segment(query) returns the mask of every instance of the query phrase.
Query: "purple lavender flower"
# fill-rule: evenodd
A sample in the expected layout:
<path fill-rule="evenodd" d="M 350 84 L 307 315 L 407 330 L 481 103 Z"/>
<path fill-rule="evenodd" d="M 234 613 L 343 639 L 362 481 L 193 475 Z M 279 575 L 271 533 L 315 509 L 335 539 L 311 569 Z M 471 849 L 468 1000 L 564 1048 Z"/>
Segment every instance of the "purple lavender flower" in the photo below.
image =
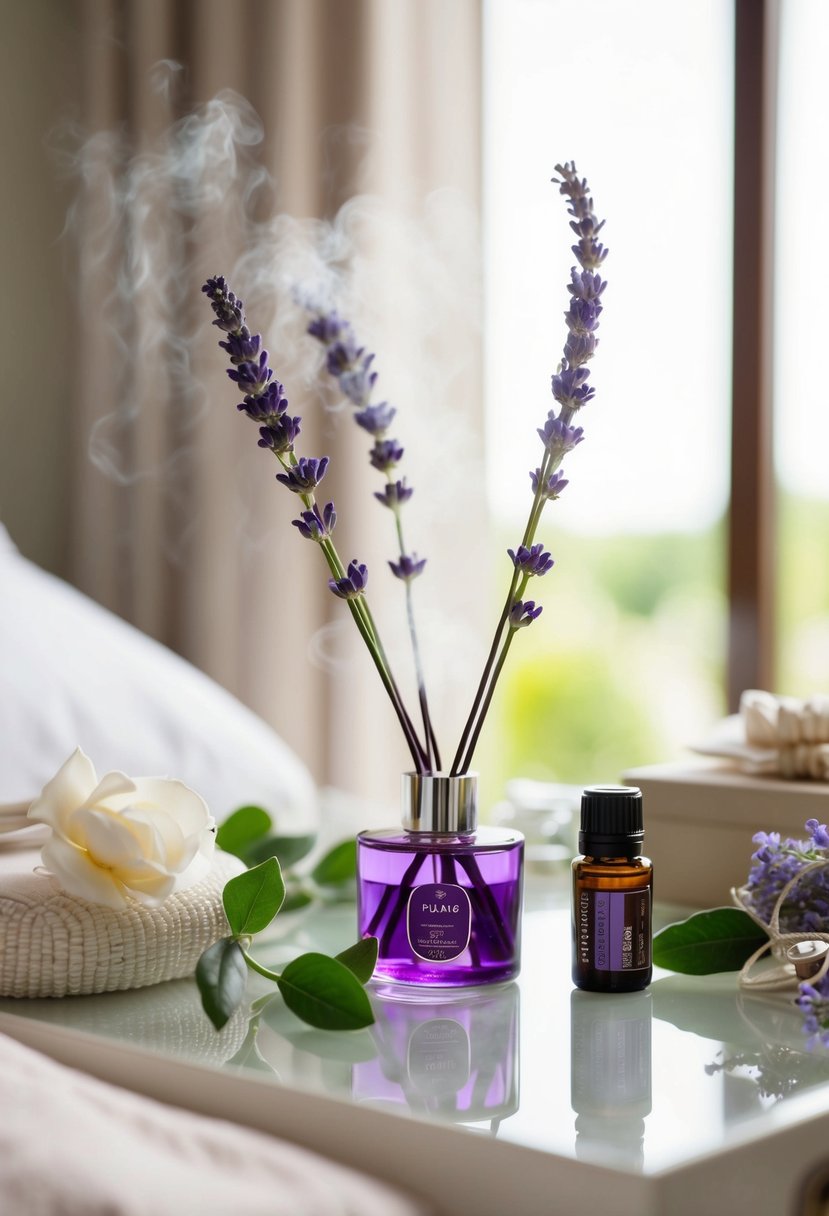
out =
<path fill-rule="evenodd" d="M 319 506 L 315 504 L 312 510 L 302 512 L 300 518 L 291 522 L 304 538 L 318 542 L 331 535 L 336 523 L 336 511 L 332 502 L 328 502 L 320 514 Z"/>
<path fill-rule="evenodd" d="M 553 395 L 563 408 L 573 412 L 579 409 L 593 398 L 596 390 L 586 384 L 589 377 L 589 370 L 584 367 L 571 367 L 563 361 L 560 371 L 552 376 L 551 382 Z"/>
<path fill-rule="evenodd" d="M 227 352 L 232 363 L 236 365 L 249 361 L 255 360 L 259 354 L 261 345 L 261 338 L 259 334 L 251 335 L 246 326 L 242 326 L 241 331 L 229 333 L 226 341 L 220 341 L 219 346 Z"/>
<path fill-rule="evenodd" d="M 268 364 L 268 353 L 261 348 L 261 335 L 252 335 L 246 325 L 242 302 L 228 289 L 224 277 L 218 276 L 207 280 L 202 289 L 210 300 L 217 319 L 214 323 L 227 332 L 228 338 L 218 344 L 229 354 L 233 366 L 227 372 L 228 376 L 247 392 L 236 408 L 260 425 L 258 445 L 280 455 L 292 452 L 294 443 L 300 431 L 301 418 L 287 416 L 288 401 L 282 384 L 275 378 Z M 324 465 L 319 473 L 320 480 L 324 472 Z"/>
<path fill-rule="evenodd" d="M 360 595 L 367 585 L 368 575 L 366 564 L 359 564 L 356 558 L 350 562 L 345 576 L 338 579 L 328 579 L 329 590 L 339 598 L 346 599 L 352 599 Z"/>
<path fill-rule="evenodd" d="M 288 401 L 284 394 L 284 386 L 276 379 L 270 381 L 261 393 L 257 395 L 251 394 L 245 397 L 243 401 L 237 405 L 237 409 L 246 413 L 248 417 L 255 421 L 269 425 L 274 425 L 278 417 L 284 414 L 288 406 Z"/>
<path fill-rule="evenodd" d="M 805 826 L 810 835 L 811 846 L 815 849 L 822 849 L 829 848 L 829 832 L 826 824 L 821 824 L 815 819 L 810 819 L 806 821 Z"/>
<path fill-rule="evenodd" d="M 584 268 L 595 270 L 604 261 L 608 252 L 596 239 L 604 225 L 604 221 L 597 221 L 593 211 L 593 201 L 589 194 L 586 179 L 578 177 L 575 162 L 566 162 L 555 167 L 560 177 L 551 179 L 560 186 L 560 193 L 568 197 L 570 202 L 567 212 L 575 218 L 571 221 L 570 227 L 580 239 L 577 245 L 572 247 L 572 251 Z"/>
<path fill-rule="evenodd" d="M 296 464 L 285 472 L 276 474 L 276 479 L 293 492 L 300 494 L 306 494 L 314 490 L 323 478 L 329 463 L 329 457 L 315 458 L 301 457 Z"/>
<path fill-rule="evenodd" d="M 795 1001 L 804 1015 L 803 1030 L 809 1036 L 807 1047 L 811 1050 L 819 1044 L 829 1047 L 829 973 L 815 983 L 803 982 L 799 985 L 799 994 Z"/>
<path fill-rule="evenodd" d="M 572 297 L 566 318 L 569 331 L 560 368 L 551 378 L 552 394 L 561 407 L 561 421 L 566 424 L 574 413 L 593 399 L 595 391 L 588 383 L 589 373 L 584 365 L 593 357 L 598 343 L 596 333 L 602 308 L 599 300 L 606 286 L 598 271 L 608 252 L 596 238 L 605 224 L 594 216 L 592 198 L 589 194 L 586 179 L 579 178 L 573 161 L 555 166 L 559 177 L 552 180 L 560 186 L 560 193 L 568 197 L 572 228 L 581 239 L 572 249 L 582 269 L 572 268 L 568 289 Z"/>
<path fill-rule="evenodd" d="M 228 333 L 226 342 L 219 343 L 222 350 L 226 350 L 230 357 L 231 364 L 241 364 L 255 360 L 259 353 L 261 345 L 261 339 L 258 333 L 251 333 L 245 324 L 238 333 Z"/>
<path fill-rule="evenodd" d="M 312 319 L 307 328 L 307 333 L 316 338 L 327 347 L 337 341 L 344 330 L 348 328 L 347 323 L 343 322 L 334 309 L 329 313 L 320 313 Z"/>
<path fill-rule="evenodd" d="M 525 601 L 515 600 L 510 609 L 508 616 L 509 627 L 513 630 L 529 626 L 542 612 L 542 606 L 538 605 L 532 600 Z"/>
<path fill-rule="evenodd" d="M 563 471 L 559 470 L 549 475 L 542 480 L 542 472 L 540 468 L 530 473 L 532 489 L 534 495 L 538 492 L 540 482 L 542 486 L 541 495 L 546 500 L 553 501 L 557 499 L 569 481 L 563 477 Z"/>
<path fill-rule="evenodd" d="M 585 299 L 574 296 L 570 303 L 569 309 L 565 314 L 565 319 L 569 330 L 573 333 L 584 335 L 594 332 L 598 325 L 598 318 L 603 310 L 601 304 L 595 299 Z"/>
<path fill-rule="evenodd" d="M 377 372 L 371 369 L 375 357 L 373 353 L 366 353 L 365 348 L 359 345 L 350 325 L 333 312 L 329 314 L 318 314 L 308 326 L 307 332 L 322 342 L 326 347 L 326 366 L 329 373 L 337 379 L 342 393 L 354 405 L 362 408 L 361 413 L 355 416 L 356 423 L 375 435 L 387 428 L 394 414 L 387 406 L 369 407 L 369 401 L 377 379 Z M 385 420 L 380 409 L 389 411 Z"/>
<path fill-rule="evenodd" d="M 392 483 L 388 483 L 381 492 L 375 492 L 374 497 L 389 509 L 396 510 L 399 505 L 411 498 L 414 490 L 406 485 L 405 478 Z"/>
<path fill-rule="evenodd" d="M 213 322 L 214 325 L 229 333 L 242 329 L 244 322 L 244 303 L 230 291 L 223 276 L 216 276 L 207 280 L 202 289 L 211 301 L 216 318 Z"/>
<path fill-rule="evenodd" d="M 537 432 L 551 456 L 560 458 L 572 450 L 583 441 L 584 435 L 583 428 L 570 426 L 555 416 L 554 412 L 550 411 L 543 428 L 539 428 Z"/>
<path fill-rule="evenodd" d="M 258 395 L 263 391 L 271 378 L 272 372 L 268 364 L 268 351 L 262 350 L 258 360 L 242 362 L 227 370 L 228 377 L 239 385 L 242 390 L 249 394 Z"/>
<path fill-rule="evenodd" d="M 339 382 L 342 393 L 355 405 L 360 406 L 367 404 L 377 378 L 377 372 L 371 371 L 371 364 L 374 359 L 374 354 L 369 354 L 363 358 L 359 365 L 343 371 L 339 376 Z"/>
<path fill-rule="evenodd" d="M 822 846 L 815 848 L 812 840 L 782 839 L 777 832 L 759 832 L 753 838 L 758 847 L 752 857 L 752 864 L 747 881 L 747 902 L 756 915 L 769 924 L 776 905 L 785 887 L 794 879 L 803 874 L 786 897 L 780 911 L 779 924 L 782 932 L 829 932 L 829 870 L 815 869 L 802 873 L 810 864 L 823 857 Z M 822 826 L 811 820 L 806 829 L 813 823 L 819 832 Z"/>
<path fill-rule="evenodd" d="M 276 454 L 285 454 L 293 451 L 295 441 L 301 430 L 301 417 L 291 417 L 287 415 L 280 415 L 275 421 L 266 426 L 260 427 L 258 446 L 271 450 Z"/>
<path fill-rule="evenodd" d="M 363 429 L 375 436 L 382 436 L 388 429 L 396 414 L 396 408 L 391 406 L 386 401 L 373 405 L 369 405 L 354 415 L 354 421 Z"/>
<path fill-rule="evenodd" d="M 389 561 L 389 565 L 395 577 L 407 583 L 421 574 L 426 564 L 426 559 L 418 559 L 417 554 L 414 553 L 410 555 L 402 554 L 398 562 Z"/>
<path fill-rule="evenodd" d="M 327 371 L 337 379 L 347 372 L 363 353 L 363 348 L 359 347 L 349 324 L 342 323 L 337 340 L 327 347 L 326 364 Z M 312 332 L 309 326 L 308 333 Z"/>
<path fill-rule="evenodd" d="M 602 279 L 600 274 L 587 271 L 580 271 L 574 266 L 571 270 L 571 282 L 568 286 L 568 290 L 575 299 L 587 301 L 597 301 L 603 293 L 607 285 Z"/>
<path fill-rule="evenodd" d="M 593 355 L 598 344 L 598 340 L 594 333 L 581 333 L 571 332 L 564 347 L 564 358 L 569 368 L 576 368 L 587 362 Z"/>
<path fill-rule="evenodd" d="M 547 573 L 555 564 L 549 552 L 545 552 L 543 544 L 539 543 L 529 548 L 521 544 L 516 551 L 509 549 L 507 551 L 516 569 L 529 576 L 541 576 Z"/>
<path fill-rule="evenodd" d="M 403 458 L 404 448 L 395 439 L 385 439 L 376 441 L 369 457 L 372 466 L 379 471 L 384 472 L 395 466 Z"/>

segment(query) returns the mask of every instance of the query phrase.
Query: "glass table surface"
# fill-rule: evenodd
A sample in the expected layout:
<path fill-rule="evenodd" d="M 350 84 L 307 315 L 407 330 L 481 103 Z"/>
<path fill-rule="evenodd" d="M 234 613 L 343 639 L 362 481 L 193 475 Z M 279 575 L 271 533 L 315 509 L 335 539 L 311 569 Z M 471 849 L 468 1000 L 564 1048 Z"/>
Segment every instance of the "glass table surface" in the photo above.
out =
<path fill-rule="evenodd" d="M 194 980 L 179 980 L 138 991 L 58 1000 L 0 1001 L 0 1012 L 76 1030 L 214 1069 L 250 1075 L 288 1089 L 331 1095 L 351 1103 L 475 1131 L 479 1135 L 636 1174 L 652 1174 L 753 1135 L 763 1136 L 778 1112 L 810 1094 L 809 1111 L 829 1110 L 829 1051 L 809 1051 L 791 993 L 760 996 L 739 992 L 735 974 L 691 978 L 657 971 L 645 992 L 612 996 L 578 992 L 571 987 L 568 879 L 561 873 L 528 876 L 523 929 L 523 968 L 516 983 L 472 990 L 431 990 L 369 986 L 377 1024 L 359 1033 L 317 1032 L 298 1021 L 284 1006 L 275 987 L 251 972 L 247 1003 L 218 1034 L 203 1014 Z M 254 955 L 274 969 L 309 948 L 335 952 L 351 944 L 355 936 L 353 907 L 341 904 L 282 915 L 254 944 Z M 662 909 L 661 924 L 672 917 Z"/>

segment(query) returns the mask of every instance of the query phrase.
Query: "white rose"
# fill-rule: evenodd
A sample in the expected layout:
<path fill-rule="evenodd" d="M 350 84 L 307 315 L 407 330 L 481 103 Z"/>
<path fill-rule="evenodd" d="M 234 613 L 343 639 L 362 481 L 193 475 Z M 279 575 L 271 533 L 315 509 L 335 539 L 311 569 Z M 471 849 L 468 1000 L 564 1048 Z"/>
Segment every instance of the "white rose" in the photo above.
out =
<path fill-rule="evenodd" d="M 93 764 L 80 749 L 76 750 L 28 809 L 29 818 L 46 823 L 53 831 L 42 851 L 43 864 L 67 892 L 88 901 L 118 909 L 126 908 L 131 898 L 147 906 L 157 906 L 172 893 L 192 885 L 207 875 L 214 847 L 214 822 L 203 799 L 180 781 L 151 778 L 130 778 L 119 772 L 107 773 L 99 782 Z"/>

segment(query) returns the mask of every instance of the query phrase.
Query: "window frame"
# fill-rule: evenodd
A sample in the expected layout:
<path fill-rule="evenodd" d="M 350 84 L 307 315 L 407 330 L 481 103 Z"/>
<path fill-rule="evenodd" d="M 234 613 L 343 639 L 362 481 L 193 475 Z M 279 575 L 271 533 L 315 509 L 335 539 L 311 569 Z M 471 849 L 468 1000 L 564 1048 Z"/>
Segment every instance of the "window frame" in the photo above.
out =
<path fill-rule="evenodd" d="M 775 596 L 774 586 L 776 497 L 773 458 L 774 211 L 780 12 L 780 0 L 735 0 L 735 42 L 732 378 L 730 492 L 727 537 L 728 636 L 727 659 L 727 695 L 729 710 L 736 711 L 742 691 L 749 688 L 774 688 Z"/>

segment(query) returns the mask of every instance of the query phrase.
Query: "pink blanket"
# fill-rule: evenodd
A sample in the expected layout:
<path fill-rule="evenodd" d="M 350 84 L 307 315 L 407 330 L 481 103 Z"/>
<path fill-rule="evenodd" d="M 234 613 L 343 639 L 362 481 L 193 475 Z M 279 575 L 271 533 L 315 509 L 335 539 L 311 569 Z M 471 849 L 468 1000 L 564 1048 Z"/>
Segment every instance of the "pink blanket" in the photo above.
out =
<path fill-rule="evenodd" d="M 430 1209 L 380 1182 L 286 1142 L 228 1123 L 169 1107 L 68 1068 L 0 1034 L 0 1210 L 18 1216 L 254 1216 L 430 1216 Z"/>

